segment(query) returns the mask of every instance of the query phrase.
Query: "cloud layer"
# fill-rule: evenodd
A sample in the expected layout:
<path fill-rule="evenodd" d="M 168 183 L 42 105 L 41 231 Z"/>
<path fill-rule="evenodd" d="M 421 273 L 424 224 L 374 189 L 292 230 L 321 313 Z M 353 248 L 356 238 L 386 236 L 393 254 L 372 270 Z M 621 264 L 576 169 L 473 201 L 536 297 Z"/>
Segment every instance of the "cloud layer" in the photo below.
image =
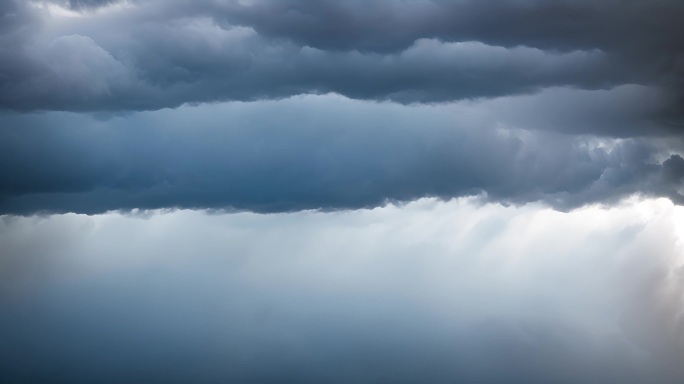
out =
<path fill-rule="evenodd" d="M 231 214 L 213 215 L 190 211 L 145 213 L 138 217 L 111 214 L 99 216 L 57 215 L 41 218 L 3 218 L 1 225 L 0 313 L 4 326 L 0 328 L 0 373 L 6 382 L 188 382 L 377 382 L 578 383 L 681 383 L 684 345 L 682 251 L 683 209 L 663 200 L 632 201 L 611 209 L 588 207 L 565 214 L 533 205 L 506 208 L 463 199 L 446 203 L 426 199 L 401 207 L 330 213 L 303 212 L 280 215 Z"/>
<path fill-rule="evenodd" d="M 108 1 L 30 2 L 11 1 L 4 5 L 3 20 L 8 21 L 0 38 L 4 42 L 0 55 L 4 64 L 0 105 L 13 110 L 57 109 L 62 110 L 144 110 L 174 107 L 189 102 L 272 99 L 304 93 L 338 93 L 351 98 L 398 101 L 403 103 L 444 101 L 535 92 L 548 86 L 570 86 L 588 89 L 604 89 L 627 83 L 659 87 L 671 94 L 668 106 L 659 112 L 658 120 L 678 124 L 680 109 L 684 45 L 681 23 L 684 7 L 679 0 L 661 0 L 649 2 L 608 0 L 596 1 L 412 1 L 385 0 L 376 2 L 298 1 L 149 1 L 121 2 Z M 60 4 L 84 13 L 63 14 L 40 4 Z"/>
<path fill-rule="evenodd" d="M 409 201 L 426 196 L 443 198 L 479 194 L 494 200 L 517 203 L 541 200 L 562 210 L 593 202 L 614 202 L 632 194 L 669 197 L 680 202 L 683 169 L 680 155 L 663 154 L 658 142 L 568 135 L 564 130 L 581 130 L 598 119 L 620 120 L 620 115 L 607 109 L 567 127 L 555 122 L 554 103 L 567 108 L 566 98 L 578 97 L 577 91 L 555 90 L 526 99 L 516 98 L 438 106 L 405 106 L 354 101 L 337 95 L 299 97 L 275 102 L 216 104 L 112 117 L 102 120 L 70 112 L 7 117 L 0 133 L 2 194 L 0 198 L 0 212 L 27 214 L 38 211 L 98 213 L 118 209 L 178 207 L 187 208 L 230 208 L 264 212 L 275 212 L 308 209 L 348 209 L 377 206 L 389 201 Z M 622 106 L 625 95 L 648 90 L 627 88 L 608 93 L 583 91 L 581 97 L 590 101 L 575 108 L 589 115 L 594 99 Z M 548 116 L 529 116 L 523 109 L 546 103 Z M 561 132 L 544 130 L 549 123 Z"/>
<path fill-rule="evenodd" d="M 478 194 L 506 203 L 542 201 L 564 210 L 594 202 L 611 203 L 632 194 L 682 199 L 681 99 L 684 7 L 680 1 L 497 1 L 348 1 L 104 1 L 7 1 L 0 7 L 0 147 L 0 213 L 75 212 L 97 213 L 113 209 L 177 207 L 243 209 L 264 212 L 368 207 L 426 197 L 450 198 Z"/>

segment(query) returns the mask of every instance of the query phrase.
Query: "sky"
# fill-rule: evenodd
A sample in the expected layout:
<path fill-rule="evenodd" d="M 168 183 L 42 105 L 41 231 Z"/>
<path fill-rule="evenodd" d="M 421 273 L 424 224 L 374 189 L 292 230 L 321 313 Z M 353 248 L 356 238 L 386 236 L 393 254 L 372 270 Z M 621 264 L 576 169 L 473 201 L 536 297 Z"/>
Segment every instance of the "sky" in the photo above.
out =
<path fill-rule="evenodd" d="M 305 383 L 680 383 L 684 381 L 684 99 L 684 6 L 680 0 L 192 0 L 0 0 L 0 381 L 11 383 L 167 383 L 180 382 Z"/>

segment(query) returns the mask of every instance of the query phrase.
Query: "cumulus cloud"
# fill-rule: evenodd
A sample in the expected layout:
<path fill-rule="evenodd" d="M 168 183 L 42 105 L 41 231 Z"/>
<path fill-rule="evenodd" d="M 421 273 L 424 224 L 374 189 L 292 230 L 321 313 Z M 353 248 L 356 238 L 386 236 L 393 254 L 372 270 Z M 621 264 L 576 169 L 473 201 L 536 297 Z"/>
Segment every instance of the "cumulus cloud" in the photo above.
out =
<path fill-rule="evenodd" d="M 97 216 L 57 215 L 40 218 L 3 217 L 1 223 L 0 311 L 4 326 L 0 328 L 0 371 L 8 382 L 80 381 L 213 382 L 502 382 L 546 383 L 551 382 L 680 383 L 683 377 L 682 266 L 682 209 L 663 199 L 627 202 L 612 208 L 587 207 L 565 214 L 535 205 L 507 207 L 460 200 L 443 203 L 425 199 L 405 206 L 330 213 L 303 212 L 281 215 L 234 214 L 214 215 L 194 211 L 148 212 L 136 217 L 111 214 Z"/>

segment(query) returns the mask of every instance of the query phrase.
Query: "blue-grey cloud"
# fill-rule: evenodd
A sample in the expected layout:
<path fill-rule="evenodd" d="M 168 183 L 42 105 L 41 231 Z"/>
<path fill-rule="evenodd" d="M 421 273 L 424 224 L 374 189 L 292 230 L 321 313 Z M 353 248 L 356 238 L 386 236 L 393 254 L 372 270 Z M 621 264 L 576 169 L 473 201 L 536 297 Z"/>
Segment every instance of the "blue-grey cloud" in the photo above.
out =
<path fill-rule="evenodd" d="M 542 200 L 562 210 L 594 202 L 613 202 L 632 194 L 664 196 L 680 201 L 681 180 L 674 177 L 680 155 L 664 153 L 658 142 L 591 137 L 544 130 L 546 118 L 529 117 L 527 122 L 517 112 L 538 102 L 518 98 L 438 106 L 411 107 L 355 101 L 336 95 L 299 97 L 275 102 L 218 104 L 108 117 L 101 120 L 85 115 L 55 112 L 39 114 L 3 116 L 0 145 L 0 211 L 4 213 L 65 212 L 96 213 L 116 209 L 179 207 L 188 208 L 242 209 L 264 212 L 275 212 L 308 209 L 349 209 L 381 205 L 389 201 L 408 201 L 423 197 L 449 198 L 483 193 L 487 198 L 512 203 Z M 538 95 L 550 107 L 565 92 Z M 599 97 L 585 91 L 587 100 L 622 98 L 623 91 Z M 602 114 L 574 122 L 583 129 Z M 604 115 L 621 125 L 613 110 Z M 593 105 L 577 105 L 581 112 Z"/>
<path fill-rule="evenodd" d="M 293 0 L 240 2 L 137 1 L 109 12 L 89 13 L 87 17 L 62 20 L 37 7 L 14 1 L 9 2 L 3 15 L 14 20 L 1 37 L 4 43 L 0 55 L 4 63 L 0 103 L 5 108 L 19 110 L 51 109 L 64 110 L 146 110 L 177 106 L 186 102 L 270 99 L 305 93 L 336 92 L 352 98 L 396 101 L 404 103 L 445 101 L 535 92 L 548 86 L 574 86 L 592 90 L 633 83 L 660 87 L 672 94 L 669 102 L 653 119 L 679 124 L 682 44 L 681 19 L 684 8 L 679 1 L 623 2 L 617 0 L 552 2 L 548 1 L 423 1 L 407 3 L 398 1 L 364 2 L 309 2 Z M 42 26 L 29 27 L 29 20 Z"/>

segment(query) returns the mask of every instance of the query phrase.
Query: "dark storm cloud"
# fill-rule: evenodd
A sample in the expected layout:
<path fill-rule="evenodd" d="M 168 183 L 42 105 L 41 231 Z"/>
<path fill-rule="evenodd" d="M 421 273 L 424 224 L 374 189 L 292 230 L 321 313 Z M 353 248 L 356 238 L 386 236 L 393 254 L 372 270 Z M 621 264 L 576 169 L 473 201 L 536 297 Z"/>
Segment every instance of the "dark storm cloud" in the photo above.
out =
<path fill-rule="evenodd" d="M 120 2 L 102 7 L 77 1 L 68 9 L 54 10 L 56 2 L 5 2 L 0 9 L 4 23 L 0 29 L 0 84 L 1 128 L 0 204 L 3 212 L 31 213 L 39 210 L 93 212 L 115 209 L 167 207 L 234 208 L 261 211 L 282 211 L 312 208 L 356 208 L 429 196 L 447 198 L 477 193 L 506 202 L 546 201 L 562 209 L 593 202 L 610 202 L 635 192 L 681 200 L 681 180 L 673 153 L 679 152 L 680 27 L 675 23 L 683 8 L 678 1 L 620 2 L 460 1 L 373 2 L 159 1 Z M 328 106 L 310 123 L 309 99 L 284 101 L 285 106 L 302 102 L 294 116 L 266 108 L 266 100 L 327 91 L 372 102 L 353 104 L 342 116 Z M 219 100 L 260 100 L 251 106 L 269 118 L 220 112 L 221 105 L 126 115 L 126 111 L 150 110 Z M 458 107 L 452 119 L 444 115 L 436 126 L 427 109 L 410 118 L 423 102 L 467 100 L 475 105 L 487 98 L 486 107 Z M 406 117 L 402 121 L 375 115 L 366 122 L 362 112 L 380 100 L 399 101 L 404 108 L 377 107 Z M 71 114 L 31 112 L 44 109 L 100 112 L 101 119 Z M 472 122 L 461 117 L 470 113 L 491 117 Z M 102 112 L 125 112 L 109 119 Z M 334 104 L 335 95 L 319 99 Z M 362 114 L 357 120 L 345 115 Z"/>
<path fill-rule="evenodd" d="M 682 29 L 679 22 L 684 8 L 679 1 L 623 2 L 609 0 L 597 2 L 486 1 L 350 2 L 259 1 L 249 2 L 171 2 L 143 1 L 115 11 L 55 22 L 46 12 L 22 4 L 15 14 L 29 18 L 40 13 L 45 28 L 33 28 L 33 36 L 18 46 L 4 47 L 0 54 L 5 65 L 0 104 L 6 108 L 22 110 L 44 109 L 95 110 L 155 109 L 190 102 L 279 98 L 295 94 L 335 92 L 359 99 L 387 99 L 402 102 L 427 102 L 534 92 L 548 86 L 567 85 L 593 89 L 628 83 L 655 84 L 676 94 L 681 78 Z M 680 112 L 675 102 L 659 112 L 675 116 Z"/>
<path fill-rule="evenodd" d="M 681 156 L 677 155 L 673 155 L 663 163 L 664 173 L 666 178 L 670 181 L 675 183 L 680 182 L 684 179 L 684 160 Z"/>
<path fill-rule="evenodd" d="M 14 72 L 5 84 L 1 102 L 5 107 L 14 109 L 121 110 L 154 109 L 177 106 L 183 103 L 222 100 L 247 100 L 279 98 L 297 94 L 337 92 L 350 97 L 364 99 L 388 99 L 404 102 L 426 102 L 530 92 L 549 86 L 570 84 L 589 87 L 595 87 L 614 78 L 600 52 L 547 53 L 531 48 L 508 49 L 476 43 L 445 43 L 434 40 L 419 40 L 404 51 L 390 55 L 367 54 L 358 52 L 331 52 L 290 44 L 265 41 L 251 30 L 242 28 L 223 30 L 205 20 L 181 23 L 173 28 L 161 27 L 136 33 L 135 38 L 142 41 L 138 51 L 132 52 L 129 59 L 119 60 L 90 37 L 79 35 L 60 36 L 28 53 L 39 62 L 27 77 Z M 13 70 L 23 73 L 27 71 L 22 62 L 16 62 Z"/>
<path fill-rule="evenodd" d="M 496 129 L 497 116 L 491 116 L 489 103 L 434 107 L 410 107 L 388 104 L 372 104 L 330 95 L 289 99 L 280 102 L 219 104 L 143 113 L 100 120 L 71 113 L 56 113 L 4 116 L 0 134 L 0 212 L 5 213 L 63 212 L 68 211 L 94 213 L 117 209 L 176 207 L 193 208 L 233 208 L 264 212 L 371 207 L 389 200 L 407 201 L 426 196 L 443 198 L 484 193 L 491 199 L 517 203 L 541 200 L 562 209 L 594 202 L 611 202 L 634 193 L 679 198 L 680 179 L 671 176 L 673 159 L 661 166 L 656 148 L 632 139 L 601 142 L 592 138 L 531 130 Z"/>
<path fill-rule="evenodd" d="M 287 37 L 306 45 L 327 49 L 391 52 L 404 49 L 420 38 L 438 38 L 450 41 L 465 41 L 472 40 L 509 47 L 524 45 L 554 50 L 602 49 L 607 51 L 624 53 L 630 50 L 635 53 L 650 50 L 673 54 L 682 49 L 684 37 L 675 33 L 682 30 L 680 20 L 684 12 L 684 6 L 677 0 L 636 1 L 632 0 L 571 0 L 557 1 L 535 0 L 480 0 L 450 1 L 446 0 L 418 1 L 384 0 L 370 2 L 355 0 L 342 2 L 331 0 L 318 1 L 294 0 L 278 1 L 256 0 L 245 2 L 230 1 L 215 6 L 214 10 L 225 10 L 223 17 L 230 23 L 249 25 L 262 34 L 274 37 Z"/>
<path fill-rule="evenodd" d="M 657 84 L 676 94 L 669 108 L 664 111 L 660 119 L 681 122 L 684 105 L 681 90 L 684 86 L 684 27 L 681 21 L 684 17 L 684 3 L 678 0 L 641 1 L 637 0 L 573 0 L 557 1 L 535 0 L 476 0 L 454 1 L 443 0 L 410 2 L 388 0 L 373 2 L 356 1 L 340 2 L 332 0 L 312 3 L 304 0 L 295 0 L 275 2 L 257 0 L 241 5 L 233 1 L 224 16 L 228 22 L 249 25 L 262 34 L 273 37 L 285 37 L 306 45 L 323 49 L 383 52 L 396 52 L 404 49 L 420 38 L 435 38 L 447 41 L 477 41 L 492 45 L 508 47 L 527 46 L 551 51 L 598 50 L 609 54 L 615 71 L 626 70 L 630 73 L 621 79 L 628 82 Z M 613 79 L 603 73 L 604 85 L 609 85 Z"/>

